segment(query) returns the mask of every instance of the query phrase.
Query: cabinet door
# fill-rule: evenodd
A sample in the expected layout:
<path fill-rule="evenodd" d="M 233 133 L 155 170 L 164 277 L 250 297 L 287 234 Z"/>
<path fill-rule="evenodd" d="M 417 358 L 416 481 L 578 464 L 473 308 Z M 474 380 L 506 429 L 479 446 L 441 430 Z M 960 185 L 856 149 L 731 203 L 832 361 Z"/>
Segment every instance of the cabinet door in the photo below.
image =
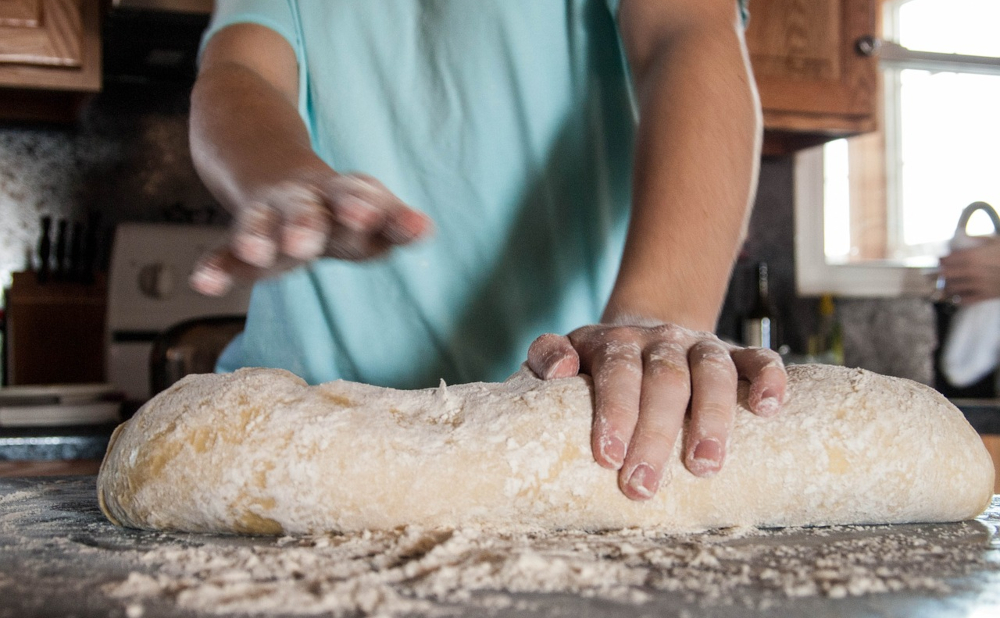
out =
<path fill-rule="evenodd" d="M 765 130 L 835 137 L 869 131 L 875 129 L 877 77 L 876 58 L 859 50 L 858 42 L 877 33 L 876 0 L 750 0 L 751 16 L 746 35 L 764 112 Z"/>
<path fill-rule="evenodd" d="M 97 91 L 100 86 L 100 35 L 98 27 L 100 4 L 94 0 L 0 0 L 0 87 L 84 91 Z"/>

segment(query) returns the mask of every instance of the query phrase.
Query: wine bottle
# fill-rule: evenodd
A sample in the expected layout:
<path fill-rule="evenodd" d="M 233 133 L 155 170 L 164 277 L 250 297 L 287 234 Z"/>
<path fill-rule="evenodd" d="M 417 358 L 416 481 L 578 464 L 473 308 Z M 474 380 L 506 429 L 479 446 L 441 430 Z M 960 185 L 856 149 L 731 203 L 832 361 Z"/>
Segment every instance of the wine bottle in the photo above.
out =
<path fill-rule="evenodd" d="M 756 271 L 756 290 L 755 301 L 743 319 L 743 342 L 745 346 L 777 349 L 777 326 L 774 312 L 771 306 L 769 293 L 768 268 L 766 262 L 759 262 Z"/>
<path fill-rule="evenodd" d="M 840 365 L 844 364 L 842 333 L 836 313 L 836 307 L 832 295 L 826 294 L 821 297 L 819 308 L 819 338 L 818 352 L 821 362 Z"/>

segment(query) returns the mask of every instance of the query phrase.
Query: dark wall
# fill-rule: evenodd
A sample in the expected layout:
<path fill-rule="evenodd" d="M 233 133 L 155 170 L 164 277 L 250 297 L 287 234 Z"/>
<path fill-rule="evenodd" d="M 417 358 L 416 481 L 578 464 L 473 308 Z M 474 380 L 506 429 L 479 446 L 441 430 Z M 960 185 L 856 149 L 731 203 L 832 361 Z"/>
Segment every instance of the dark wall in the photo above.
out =
<path fill-rule="evenodd" d="M 25 268 L 39 236 L 41 215 L 83 221 L 91 211 L 100 213 L 106 232 L 120 221 L 225 221 L 226 215 L 197 178 L 188 153 L 187 120 L 189 91 L 185 88 L 166 86 L 106 84 L 104 90 L 85 105 L 78 123 L 72 126 L 0 123 L 0 275 L 5 281 L 11 272 Z"/>
<path fill-rule="evenodd" d="M 794 161 L 792 157 L 764 158 L 761 168 L 758 193 L 749 226 L 747 239 L 735 268 L 719 323 L 719 335 L 739 341 L 739 319 L 753 303 L 755 292 L 757 262 L 767 261 L 769 269 L 769 285 L 779 324 L 779 337 L 793 355 L 806 354 L 809 336 L 816 331 L 818 320 L 818 299 L 798 297 L 795 286 L 794 231 Z M 873 299 L 837 298 L 836 305 L 843 332 L 845 364 L 918 381 L 927 384 L 933 383 L 933 354 L 938 342 L 933 304 L 924 299 Z"/>

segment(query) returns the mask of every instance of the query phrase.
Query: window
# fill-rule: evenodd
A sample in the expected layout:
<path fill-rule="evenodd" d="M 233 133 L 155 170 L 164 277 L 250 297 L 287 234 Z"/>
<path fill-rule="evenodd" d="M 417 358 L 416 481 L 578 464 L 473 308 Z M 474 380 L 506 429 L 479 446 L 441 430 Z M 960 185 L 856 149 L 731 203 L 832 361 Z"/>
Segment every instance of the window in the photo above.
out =
<path fill-rule="evenodd" d="M 880 60 L 883 70 L 883 120 L 879 133 L 838 141 L 799 156 L 797 163 L 797 257 L 800 292 L 874 296 L 930 293 L 932 269 L 946 250 L 962 209 L 974 201 L 986 201 L 1000 210 L 1000 37 L 995 34 L 1000 18 L 1000 3 L 996 0 L 888 0 L 884 3 L 883 38 Z M 970 221 L 970 233 L 991 233 L 994 227 L 985 213 Z"/>

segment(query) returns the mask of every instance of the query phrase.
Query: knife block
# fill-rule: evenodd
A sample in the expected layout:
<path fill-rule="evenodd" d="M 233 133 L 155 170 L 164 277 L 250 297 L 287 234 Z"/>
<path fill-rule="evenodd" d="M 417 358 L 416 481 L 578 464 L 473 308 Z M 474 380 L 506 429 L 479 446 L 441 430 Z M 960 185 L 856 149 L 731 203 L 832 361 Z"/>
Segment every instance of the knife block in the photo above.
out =
<path fill-rule="evenodd" d="M 86 283 L 52 280 L 40 284 L 34 271 L 14 273 L 11 286 L 6 292 L 6 331 L 5 335 L 7 383 L 11 385 L 36 384 L 105 383 L 105 321 L 107 301 L 107 283 L 103 274 L 98 274 L 93 283 Z"/>

